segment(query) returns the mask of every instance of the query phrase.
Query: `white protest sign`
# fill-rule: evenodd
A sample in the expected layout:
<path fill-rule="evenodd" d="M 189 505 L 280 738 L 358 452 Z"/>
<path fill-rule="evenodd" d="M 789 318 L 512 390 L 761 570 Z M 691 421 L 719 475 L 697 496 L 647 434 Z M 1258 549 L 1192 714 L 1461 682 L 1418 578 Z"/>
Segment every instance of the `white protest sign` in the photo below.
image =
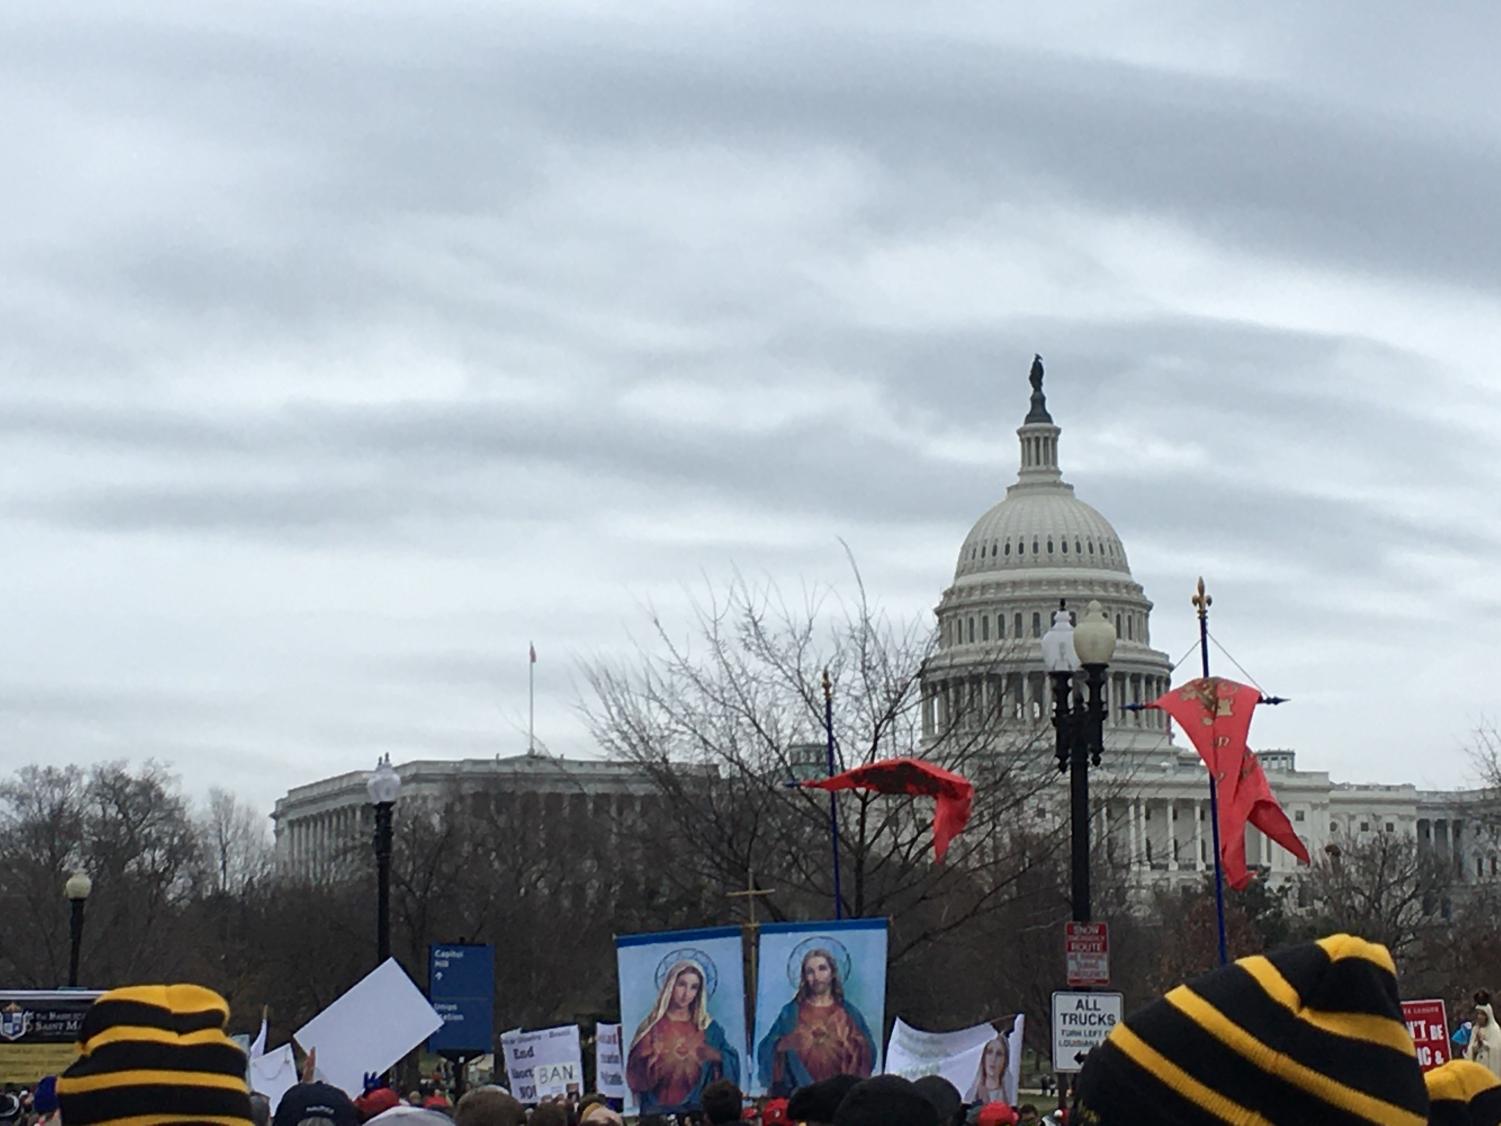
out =
<path fill-rule="evenodd" d="M 1058 992 L 1052 994 L 1052 1058 L 1054 1071 L 1060 1073 L 1079 1072 L 1089 1052 L 1104 1042 L 1123 1015 L 1123 996 L 1119 993 L 1095 992 Z"/>
<path fill-rule="evenodd" d="M 1013 1102 L 1015 1094 L 1015 1074 L 1020 1061 L 1021 1034 L 1023 1017 L 1018 1015 L 1009 1034 L 1002 1033 L 992 1024 L 982 1024 L 950 1032 L 934 1033 L 917 1029 L 896 1018 L 885 1056 L 885 1072 L 913 1079 L 928 1075 L 938 1075 L 946 1079 L 968 1100 L 976 1098 L 978 1090 L 982 1102 L 997 1098 Z M 990 1065 L 988 1076 L 985 1066 Z"/>
<path fill-rule="evenodd" d="M 273 1112 L 288 1089 L 297 1084 L 299 1078 L 292 1045 L 287 1044 L 249 1060 L 250 1089 L 268 1097 Z"/>
<path fill-rule="evenodd" d="M 316 1049 L 318 1073 L 354 1098 L 363 1093 L 364 1074 L 385 1071 L 423 1041 L 444 1023 L 441 1017 L 394 959 L 388 959 L 295 1033 L 295 1039 L 307 1052 Z"/>
<path fill-rule="evenodd" d="M 595 1090 L 610 1098 L 624 1099 L 626 1095 L 622 1056 L 622 1032 L 620 1024 L 597 1023 L 595 1044 L 596 1056 L 596 1075 Z"/>
<path fill-rule="evenodd" d="M 510 1089 L 514 1097 L 524 1104 L 535 1105 L 543 1099 L 558 1096 L 581 1095 L 583 1091 L 583 1073 L 579 1031 L 575 1024 L 528 1032 L 509 1032 L 502 1035 L 502 1043 Z"/>

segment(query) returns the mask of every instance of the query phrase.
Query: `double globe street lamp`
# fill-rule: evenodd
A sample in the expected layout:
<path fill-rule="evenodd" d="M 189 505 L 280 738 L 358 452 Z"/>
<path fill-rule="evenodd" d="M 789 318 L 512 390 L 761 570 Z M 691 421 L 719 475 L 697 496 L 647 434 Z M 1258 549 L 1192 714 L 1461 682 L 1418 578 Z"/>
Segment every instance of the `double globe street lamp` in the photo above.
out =
<path fill-rule="evenodd" d="M 65 883 L 64 893 L 70 904 L 70 954 L 67 984 L 69 988 L 78 988 L 81 943 L 84 920 L 85 903 L 92 890 L 92 882 L 89 876 L 81 871 L 75 871 Z"/>
<path fill-rule="evenodd" d="M 377 964 L 383 964 L 390 955 L 390 866 L 392 851 L 392 810 L 400 792 L 401 780 L 386 754 L 382 756 L 375 770 L 367 777 L 367 793 L 376 813 L 373 843 L 377 869 Z"/>
<path fill-rule="evenodd" d="M 1106 671 L 1115 649 L 1118 634 L 1098 601 L 1091 601 L 1076 626 L 1062 603 L 1041 643 L 1044 666 L 1052 681 L 1058 769 L 1070 773 L 1071 863 L 1072 918 L 1078 922 L 1091 922 L 1089 857 L 1090 851 L 1088 768 L 1101 762 L 1106 705 L 1105 696 Z M 1073 684 L 1082 667 L 1083 684 Z"/>

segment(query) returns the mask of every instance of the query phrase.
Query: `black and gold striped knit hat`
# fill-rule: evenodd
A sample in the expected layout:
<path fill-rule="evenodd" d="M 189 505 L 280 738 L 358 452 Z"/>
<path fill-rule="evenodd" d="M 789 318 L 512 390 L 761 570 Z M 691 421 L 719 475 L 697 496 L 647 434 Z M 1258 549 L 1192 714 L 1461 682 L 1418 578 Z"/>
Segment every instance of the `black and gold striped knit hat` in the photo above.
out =
<path fill-rule="evenodd" d="M 1430 1101 L 1429 1126 L 1498 1126 L 1501 1122 L 1501 1082 L 1485 1067 L 1470 1060 L 1453 1060 L 1424 1074 Z"/>
<path fill-rule="evenodd" d="M 85 1014 L 80 1035 L 80 1057 L 57 1081 L 63 1121 L 72 1126 L 109 1123 L 115 1126 L 179 1123 L 207 1123 L 219 1126 L 248 1126 L 251 1118 L 244 1052 L 223 1032 L 228 1019 L 228 1005 L 216 992 L 193 984 L 126 987 L 102 994 Z"/>
<path fill-rule="evenodd" d="M 1070 1123 L 1085 1126 L 1315 1126 L 1426 1126 L 1428 1099 L 1413 1044 L 1401 1016 L 1394 965 L 1386 948 L 1351 936 L 1338 935 L 1264 956 L 1248 957 L 1179 987 L 1114 1027 L 1106 1043 L 1090 1054 L 1080 1075 L 1077 1109 Z"/>

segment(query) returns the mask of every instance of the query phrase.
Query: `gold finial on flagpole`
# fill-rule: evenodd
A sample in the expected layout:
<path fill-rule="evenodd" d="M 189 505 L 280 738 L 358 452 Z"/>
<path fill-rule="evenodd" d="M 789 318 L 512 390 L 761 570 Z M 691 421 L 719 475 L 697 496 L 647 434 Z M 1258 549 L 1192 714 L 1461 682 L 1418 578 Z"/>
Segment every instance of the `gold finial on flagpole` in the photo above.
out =
<path fill-rule="evenodd" d="M 1191 598 L 1191 603 L 1195 606 L 1199 618 L 1203 620 L 1207 618 L 1208 612 L 1213 600 L 1211 596 L 1207 593 L 1204 580 L 1201 575 L 1197 581 L 1196 593 Z"/>

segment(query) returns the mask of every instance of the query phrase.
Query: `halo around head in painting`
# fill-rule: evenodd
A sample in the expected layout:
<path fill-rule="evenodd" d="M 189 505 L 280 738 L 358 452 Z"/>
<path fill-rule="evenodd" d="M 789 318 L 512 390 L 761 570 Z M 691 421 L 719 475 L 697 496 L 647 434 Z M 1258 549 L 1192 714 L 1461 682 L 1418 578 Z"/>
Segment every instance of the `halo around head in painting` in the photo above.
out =
<path fill-rule="evenodd" d="M 679 962 L 691 962 L 703 971 L 705 994 L 706 998 L 713 995 L 717 990 L 718 982 L 717 968 L 712 958 L 699 948 L 680 948 L 665 955 L 657 966 L 654 977 L 656 988 L 660 991 L 670 969 Z"/>
<path fill-rule="evenodd" d="M 841 982 L 848 984 L 852 968 L 851 959 L 847 949 L 842 943 L 830 936 L 814 936 L 799 943 L 793 950 L 787 964 L 788 980 L 794 989 L 800 989 L 802 985 L 802 965 L 806 956 L 816 950 L 826 951 L 834 958 Z"/>

